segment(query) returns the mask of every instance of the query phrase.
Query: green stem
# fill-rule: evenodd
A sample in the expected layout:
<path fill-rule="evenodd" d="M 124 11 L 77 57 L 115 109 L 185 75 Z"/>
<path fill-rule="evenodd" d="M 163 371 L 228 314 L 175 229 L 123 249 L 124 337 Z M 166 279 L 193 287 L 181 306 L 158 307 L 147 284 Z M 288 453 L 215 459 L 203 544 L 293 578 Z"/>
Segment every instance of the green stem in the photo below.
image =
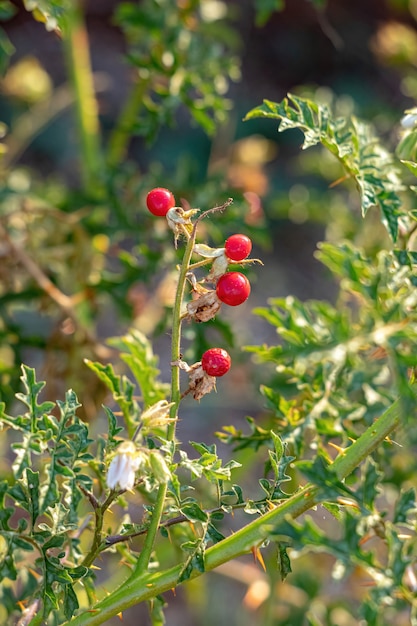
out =
<path fill-rule="evenodd" d="M 117 123 L 109 139 L 107 155 L 107 162 L 109 166 L 113 168 L 117 166 L 122 160 L 125 157 L 132 132 L 132 128 L 136 120 L 138 112 L 142 104 L 149 83 L 149 79 L 142 79 L 139 75 L 137 81 L 134 85 L 131 93 L 120 115 Z"/>
<path fill-rule="evenodd" d="M 90 495 L 90 500 L 94 506 L 95 522 L 94 534 L 91 547 L 89 551 L 82 562 L 82 565 L 89 568 L 91 565 L 102 550 L 103 538 L 103 534 L 102 532 L 104 520 L 104 515 L 106 511 L 117 496 L 117 494 L 113 490 L 106 499 L 103 504 L 99 505 L 94 503 L 95 502 Z"/>
<path fill-rule="evenodd" d="M 174 363 L 180 359 L 181 354 L 181 331 L 182 319 L 181 312 L 185 289 L 186 281 L 186 276 L 189 269 L 191 259 L 196 235 L 196 229 L 194 228 L 185 248 L 184 255 L 179 274 L 173 313 L 171 351 L 171 362 Z M 173 442 L 175 438 L 176 420 L 178 412 L 178 407 L 181 399 L 180 384 L 180 371 L 178 365 L 171 365 L 171 400 L 174 404 L 171 408 L 170 413 L 170 417 L 173 421 L 169 423 L 167 431 L 167 439 Z"/>
<path fill-rule="evenodd" d="M 270 511 L 261 516 L 222 541 L 209 548 L 205 556 L 205 571 L 209 571 L 228 561 L 247 553 L 254 547 L 258 546 L 289 517 L 293 519 L 325 500 L 325 494 L 321 487 L 308 485 Z M 126 609 L 176 587 L 183 563 L 164 571 L 152 573 L 144 572 L 139 576 L 134 573 L 117 589 L 95 605 L 93 610 L 88 610 L 72 620 L 70 626 L 97 626 Z M 378 420 L 363 433 L 359 439 L 337 457 L 331 466 L 339 480 L 343 480 L 386 439 L 399 424 L 401 407 L 398 399 Z M 195 569 L 192 573 L 193 578 L 202 574 Z"/>
<path fill-rule="evenodd" d="M 133 572 L 135 576 L 139 576 L 147 570 L 151 557 L 158 529 L 159 528 L 164 508 L 167 489 L 167 483 L 161 483 L 159 486 L 155 503 L 152 513 L 151 520 L 146 536 L 143 548 L 139 558 L 135 565 L 134 572 Z"/>
<path fill-rule="evenodd" d="M 93 195 L 97 195 L 98 182 L 100 177 L 102 162 L 100 147 L 100 131 L 98 117 L 98 107 L 94 87 L 87 32 L 79 2 L 75 0 L 70 5 L 67 11 L 63 43 L 67 66 L 75 97 L 75 108 L 77 123 L 79 129 L 81 148 L 81 173 L 84 187 L 87 192 Z"/>
<path fill-rule="evenodd" d="M 188 271 L 196 236 L 196 229 L 194 228 L 186 246 L 179 274 L 174 305 L 172 326 L 171 357 L 172 362 L 178 361 L 180 357 L 181 333 L 181 309 L 184 296 L 186 281 L 186 275 Z M 164 483 L 159 486 L 155 505 L 152 513 L 151 522 L 146 537 L 142 551 L 134 569 L 133 576 L 138 576 L 147 571 L 154 545 L 157 532 L 160 525 L 164 507 L 168 484 Z M 180 387 L 180 377 L 179 368 L 176 364 L 171 366 L 171 401 L 173 404 L 170 410 L 170 417 L 173 421 L 169 423 L 167 430 L 167 440 L 171 442 L 175 440 L 176 419 L 178 414 L 178 409 L 181 398 Z"/>

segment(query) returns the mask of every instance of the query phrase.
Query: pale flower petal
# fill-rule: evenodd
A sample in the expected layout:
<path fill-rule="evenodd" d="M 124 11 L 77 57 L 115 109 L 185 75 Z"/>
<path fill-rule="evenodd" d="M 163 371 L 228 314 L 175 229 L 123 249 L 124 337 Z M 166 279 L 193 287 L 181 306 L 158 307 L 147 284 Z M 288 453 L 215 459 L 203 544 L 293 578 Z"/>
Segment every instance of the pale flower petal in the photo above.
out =
<path fill-rule="evenodd" d="M 406 129 L 410 129 L 414 128 L 417 122 L 417 114 L 413 113 L 407 113 L 401 120 L 401 126 Z"/>
<path fill-rule="evenodd" d="M 107 477 L 107 484 L 109 488 L 114 489 L 118 488 L 122 490 L 132 489 L 135 482 L 135 473 L 139 468 L 141 463 L 141 459 L 133 442 L 129 441 L 124 441 L 119 447 L 115 456 L 112 460 L 109 467 Z"/>

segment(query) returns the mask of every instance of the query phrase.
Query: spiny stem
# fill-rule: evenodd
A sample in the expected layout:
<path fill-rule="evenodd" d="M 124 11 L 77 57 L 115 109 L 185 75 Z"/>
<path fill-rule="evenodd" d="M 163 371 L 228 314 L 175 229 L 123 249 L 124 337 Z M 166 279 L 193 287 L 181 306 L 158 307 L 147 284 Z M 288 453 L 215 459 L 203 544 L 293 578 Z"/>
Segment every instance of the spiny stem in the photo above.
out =
<path fill-rule="evenodd" d="M 230 560 L 247 553 L 254 547 L 258 546 L 289 517 L 293 519 L 325 500 L 325 494 L 321 487 L 308 485 L 270 511 L 256 519 L 222 541 L 209 548 L 205 555 L 205 572 L 209 571 Z M 180 564 L 170 569 L 154 573 L 144 572 L 139 576 L 134 572 L 119 588 L 95 605 L 93 612 L 87 611 L 72 619 L 71 626 L 97 626 L 104 623 L 110 618 L 128 608 L 176 587 L 184 564 Z M 339 480 L 343 480 L 388 437 L 399 424 L 401 407 L 398 400 L 349 447 L 339 455 L 331 466 Z M 192 578 L 202 575 L 200 571 L 194 570 L 191 575 Z"/>
<path fill-rule="evenodd" d="M 125 535 L 120 535 L 107 536 L 105 540 L 108 547 L 110 547 L 117 543 L 129 541 L 134 538 L 147 533 L 149 529 L 144 528 Z M 167 528 L 182 523 L 191 523 L 188 517 L 184 515 L 180 515 L 168 519 L 162 523 L 161 522 L 160 528 Z M 224 508 L 220 505 L 210 509 L 205 509 L 204 512 L 208 515 L 215 513 L 225 513 Z M 241 502 L 236 504 L 227 505 L 231 512 L 247 507 L 247 502 Z M 253 500 L 253 505 L 265 505 L 265 499 L 260 500 Z M 282 499 L 278 500 L 267 500 L 271 504 L 278 505 L 282 503 Z"/>

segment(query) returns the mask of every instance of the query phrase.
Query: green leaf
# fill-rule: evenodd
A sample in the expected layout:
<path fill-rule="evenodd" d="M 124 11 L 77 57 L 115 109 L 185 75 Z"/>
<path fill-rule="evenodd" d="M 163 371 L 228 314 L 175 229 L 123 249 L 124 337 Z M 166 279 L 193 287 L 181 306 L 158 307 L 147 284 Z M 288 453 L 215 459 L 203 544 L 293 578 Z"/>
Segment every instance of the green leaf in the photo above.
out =
<path fill-rule="evenodd" d="M 402 204 L 399 194 L 404 188 L 394 156 L 385 149 L 369 125 L 355 118 L 334 118 L 327 106 L 288 93 L 288 97 L 278 104 L 267 100 L 246 115 L 246 120 L 262 117 L 279 120 L 279 131 L 296 128 L 304 134 L 304 142 L 302 148 L 305 149 L 320 143 L 338 159 L 344 168 L 348 177 L 355 181 L 361 197 L 362 213 L 364 217 L 371 206 L 380 207 L 383 221 L 393 241 L 396 241 L 398 232 L 398 221 Z"/>
<path fill-rule="evenodd" d="M 70 389 L 66 394 L 65 402 L 57 401 L 60 412 L 59 426 L 54 438 L 54 444 L 51 450 L 51 461 L 45 465 L 46 479 L 42 484 L 39 508 L 40 514 L 60 503 L 62 494 L 58 489 L 58 476 L 69 480 L 74 486 L 66 495 L 66 504 L 75 516 L 78 499 L 75 495 L 75 479 L 74 468 L 79 458 L 85 460 L 92 457 L 85 452 L 92 441 L 88 437 L 88 427 L 77 417 L 76 412 L 80 406 L 76 394 Z"/>
<path fill-rule="evenodd" d="M 27 11 L 32 12 L 34 18 L 39 22 L 43 23 L 47 31 L 53 31 L 64 27 L 66 14 L 71 6 L 71 0 L 24 0 L 24 5 Z"/>
<path fill-rule="evenodd" d="M 78 600 L 72 586 L 69 584 L 64 586 L 64 592 L 63 603 L 64 613 L 67 620 L 70 620 L 79 606 Z"/>
<path fill-rule="evenodd" d="M 199 443 L 192 441 L 190 441 L 190 443 L 195 450 L 201 455 L 203 456 L 207 453 L 216 457 L 217 459 L 217 454 L 216 445 L 214 444 L 208 445 L 204 443 Z"/>
<path fill-rule="evenodd" d="M 219 532 L 215 526 L 211 523 L 208 523 L 205 538 L 207 543 L 209 540 L 215 544 L 223 540 L 225 538 L 223 534 Z"/>
<path fill-rule="evenodd" d="M 270 434 L 270 430 L 261 427 L 256 424 L 254 419 L 250 417 L 246 417 L 246 420 L 249 425 L 250 432 L 246 434 L 241 430 L 232 425 L 233 426 L 224 426 L 222 431 L 216 432 L 216 436 L 225 444 L 232 445 L 234 450 L 241 450 L 247 448 L 251 448 L 258 450 L 261 446 L 269 443 L 271 438 Z"/>
<path fill-rule="evenodd" d="M 44 402 L 38 405 L 38 397 L 45 385 L 44 381 L 37 382 L 35 370 L 25 365 L 22 365 L 22 374 L 21 378 L 27 393 L 17 393 L 16 397 L 28 407 L 31 420 L 32 432 L 36 432 L 36 421 L 42 417 L 44 413 L 49 413 L 55 406 L 53 402 Z"/>
<path fill-rule="evenodd" d="M 117 419 L 115 415 L 108 406 L 103 406 L 105 412 L 107 416 L 108 422 L 108 433 L 107 450 L 109 451 L 115 447 L 117 443 L 117 439 L 116 438 L 119 432 L 123 431 L 123 427 L 117 425 Z"/>
<path fill-rule="evenodd" d="M 9 38 L 3 28 L 0 28 L 0 75 L 4 75 L 8 67 L 11 56 L 15 53 L 15 49 Z"/>
<path fill-rule="evenodd" d="M 288 574 L 292 572 L 290 559 L 287 553 L 288 546 L 284 544 L 279 542 L 278 544 L 277 563 L 278 568 L 280 576 L 282 582 L 284 582 L 288 575 Z"/>
<path fill-rule="evenodd" d="M 373 510 L 376 497 L 380 491 L 380 484 L 383 477 L 383 472 L 380 471 L 376 463 L 372 458 L 368 458 L 364 467 L 362 479 L 360 485 L 355 494 L 358 501 L 362 503 L 364 507 Z"/>
<path fill-rule="evenodd" d="M 285 5 L 284 0 L 255 0 L 256 20 L 256 25 L 260 27 L 264 26 L 274 12 L 282 11 Z"/>
<path fill-rule="evenodd" d="M 168 391 L 168 386 L 159 381 L 159 376 L 160 372 L 157 366 L 158 362 L 158 358 L 154 355 L 151 344 L 145 336 L 136 329 L 119 340 L 112 341 L 111 345 L 120 345 L 129 351 L 121 354 L 121 358 L 128 364 L 140 387 L 143 399 L 144 408 L 151 406 L 161 400 L 165 399 Z"/>
<path fill-rule="evenodd" d="M 417 160 L 417 132 L 413 130 L 409 132 L 406 132 L 398 144 L 396 152 L 402 163 L 404 163 L 415 175 L 415 164 Z"/>
<path fill-rule="evenodd" d="M 112 364 L 104 365 L 98 362 L 93 362 L 85 358 L 86 364 L 110 390 L 115 400 L 119 404 L 126 422 L 126 423 L 133 433 L 138 423 L 139 408 L 134 398 L 135 387 L 128 377 L 115 374 Z M 106 411 L 108 418 L 110 417 L 107 411 Z"/>
<path fill-rule="evenodd" d="M 394 250 L 394 253 L 398 261 L 402 265 L 407 265 L 411 268 L 413 265 L 417 265 L 417 252 L 408 250 Z"/>
<path fill-rule="evenodd" d="M 6 507 L 5 496 L 8 495 L 9 488 L 8 481 L 4 480 L 0 482 L 0 530 L 8 531 L 10 529 L 9 525 L 9 521 L 14 512 L 14 507 Z"/>
<path fill-rule="evenodd" d="M 285 449 L 284 445 L 282 442 L 280 437 L 271 430 L 271 435 L 272 441 L 274 445 L 274 460 L 278 465 L 280 461 L 283 456 Z"/>
<path fill-rule="evenodd" d="M 30 501 L 30 506 L 31 524 L 33 528 L 35 526 L 36 520 L 39 514 L 39 495 L 40 489 L 39 476 L 39 472 L 33 472 L 30 468 L 26 468 L 26 483 Z"/>
<path fill-rule="evenodd" d="M 8 579 L 13 581 L 17 580 L 18 573 L 17 570 L 14 557 L 13 542 L 6 539 L 0 534 L 0 541 L 6 543 L 7 549 L 3 550 L 3 547 L 0 553 L 0 572 L 1 580 Z"/>
<path fill-rule="evenodd" d="M 401 164 L 402 162 L 416 177 L 417 175 L 417 163 L 413 162 L 415 161 L 401 160 Z"/>
<path fill-rule="evenodd" d="M 34 550 L 35 548 L 34 546 L 29 540 L 22 536 L 14 536 L 13 539 L 13 544 L 15 548 L 18 548 L 22 550 L 25 550 L 30 552 Z"/>
<path fill-rule="evenodd" d="M 206 523 L 208 519 L 208 515 L 198 506 L 196 502 L 191 502 L 181 506 L 180 510 L 183 515 L 193 523 L 199 522 Z"/>
<path fill-rule="evenodd" d="M 394 513 L 393 518 L 393 524 L 399 524 L 406 523 L 410 514 L 414 514 L 416 511 L 416 499 L 415 490 L 412 488 L 401 492 L 399 497 L 395 505 Z"/>
<path fill-rule="evenodd" d="M 8 0 L 1 0 L 0 3 L 0 21 L 5 21 L 12 18 L 16 13 L 17 12 L 17 8 Z"/>
<path fill-rule="evenodd" d="M 355 495 L 344 483 L 339 480 L 332 469 L 332 466 L 320 451 L 313 461 L 301 461 L 297 462 L 297 467 L 308 479 L 311 483 L 323 487 L 324 500 L 336 500 L 340 496 L 347 496 L 351 498 L 355 501 Z"/>
<path fill-rule="evenodd" d="M 188 580 L 194 570 L 198 571 L 200 573 L 204 573 L 205 569 L 205 560 L 204 562 L 205 549 L 204 542 L 200 539 L 193 542 L 187 542 L 180 547 L 185 550 L 192 552 L 185 562 L 178 579 L 178 583 Z"/>

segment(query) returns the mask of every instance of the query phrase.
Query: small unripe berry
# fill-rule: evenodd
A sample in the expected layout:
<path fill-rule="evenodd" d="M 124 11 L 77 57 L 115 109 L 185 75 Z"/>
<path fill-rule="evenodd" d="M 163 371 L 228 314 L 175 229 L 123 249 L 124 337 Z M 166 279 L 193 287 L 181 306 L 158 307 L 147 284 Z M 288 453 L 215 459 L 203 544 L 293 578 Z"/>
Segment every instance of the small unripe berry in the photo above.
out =
<path fill-rule="evenodd" d="M 231 364 L 231 358 L 227 351 L 221 348 L 211 348 L 203 354 L 201 362 L 202 368 L 209 376 L 218 377 L 222 376 L 229 371 Z"/>
<path fill-rule="evenodd" d="M 250 294 L 251 290 L 249 281 L 245 275 L 239 272 L 227 272 L 219 278 L 216 287 L 216 294 L 220 301 L 230 306 L 237 306 L 246 301 Z"/>
<path fill-rule="evenodd" d="M 250 238 L 245 235 L 241 234 L 234 234 L 227 239 L 225 243 L 225 254 L 230 260 L 239 262 L 247 258 L 251 251 L 252 247 L 252 243 Z"/>
<path fill-rule="evenodd" d="M 163 188 L 153 188 L 147 195 L 146 201 L 148 210 L 155 216 L 165 216 L 170 209 L 175 206 L 175 198 L 171 191 L 167 189 Z"/>

